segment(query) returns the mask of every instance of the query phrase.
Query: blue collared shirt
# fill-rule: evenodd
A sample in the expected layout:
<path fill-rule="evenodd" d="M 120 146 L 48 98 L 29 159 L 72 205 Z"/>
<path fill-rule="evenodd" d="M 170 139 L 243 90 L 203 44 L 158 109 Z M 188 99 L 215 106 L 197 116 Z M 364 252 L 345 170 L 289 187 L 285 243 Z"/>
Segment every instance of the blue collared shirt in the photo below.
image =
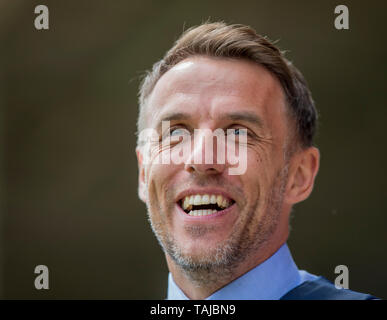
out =
<path fill-rule="evenodd" d="M 278 300 L 289 291 L 305 281 L 319 278 L 303 270 L 299 270 L 294 262 L 286 242 L 272 256 L 254 268 L 225 286 L 206 298 L 206 300 Z M 171 273 L 169 273 L 168 282 L 168 300 L 188 300 L 188 298 L 177 285 L 174 281 Z"/>

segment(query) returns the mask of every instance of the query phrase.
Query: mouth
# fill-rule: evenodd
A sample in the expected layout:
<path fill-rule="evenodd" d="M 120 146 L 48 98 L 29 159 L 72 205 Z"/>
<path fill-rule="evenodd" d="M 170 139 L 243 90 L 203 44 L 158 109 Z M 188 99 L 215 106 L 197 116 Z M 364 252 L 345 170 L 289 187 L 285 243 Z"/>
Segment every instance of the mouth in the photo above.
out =
<path fill-rule="evenodd" d="M 225 210 L 232 206 L 235 202 L 234 200 L 223 195 L 217 194 L 188 194 L 178 201 L 178 204 L 185 213 L 190 216 L 207 216 L 215 214 L 220 213 Z"/>

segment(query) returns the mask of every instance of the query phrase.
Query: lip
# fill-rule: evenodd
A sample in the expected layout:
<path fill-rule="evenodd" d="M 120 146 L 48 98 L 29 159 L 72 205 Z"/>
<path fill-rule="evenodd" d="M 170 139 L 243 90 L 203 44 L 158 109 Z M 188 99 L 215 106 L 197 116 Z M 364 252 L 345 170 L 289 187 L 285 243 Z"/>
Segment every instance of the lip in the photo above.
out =
<path fill-rule="evenodd" d="M 208 221 L 221 218 L 221 217 L 229 214 L 236 206 L 236 202 L 233 197 L 231 197 L 229 193 L 219 188 L 213 187 L 209 187 L 205 188 L 190 188 L 183 191 L 179 193 L 175 201 L 175 205 L 180 216 L 187 222 L 192 221 Z M 197 194 L 201 195 L 208 194 L 221 195 L 234 202 L 227 208 L 212 214 L 203 216 L 191 216 L 186 213 L 180 205 L 179 203 L 185 196 L 190 195 L 194 195 Z"/>
<path fill-rule="evenodd" d="M 213 214 L 202 216 L 191 216 L 186 213 L 180 206 L 178 203 L 175 203 L 179 216 L 181 216 L 182 217 L 184 221 L 188 222 L 193 221 L 201 222 L 210 221 L 214 219 L 218 219 L 225 216 L 229 215 L 236 207 L 235 201 L 232 205 L 225 209 Z"/>
<path fill-rule="evenodd" d="M 235 198 L 234 200 L 231 195 L 225 191 L 219 188 L 214 187 L 210 188 L 206 188 L 190 188 L 183 191 L 179 193 L 175 200 L 176 204 L 186 196 L 189 195 L 197 195 L 195 194 L 203 195 L 208 194 L 221 195 L 235 202 Z"/>

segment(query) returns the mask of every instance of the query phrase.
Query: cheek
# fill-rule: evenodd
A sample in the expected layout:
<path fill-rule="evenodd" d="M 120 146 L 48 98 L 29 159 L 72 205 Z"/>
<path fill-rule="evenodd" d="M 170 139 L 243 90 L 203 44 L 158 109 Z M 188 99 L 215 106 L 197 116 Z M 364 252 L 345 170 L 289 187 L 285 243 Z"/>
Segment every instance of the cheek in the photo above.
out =
<path fill-rule="evenodd" d="M 276 169 L 278 165 L 278 160 L 273 156 L 269 150 L 262 150 L 256 147 L 254 148 L 249 148 L 247 156 L 247 168 L 246 173 L 243 177 L 246 196 L 250 197 L 250 202 L 254 202 L 258 199 L 256 198 L 265 199 L 268 193 L 274 177 L 276 172 Z M 264 203 L 260 200 L 261 204 Z"/>
<path fill-rule="evenodd" d="M 153 164 L 149 166 L 148 165 L 148 170 L 145 171 L 145 177 L 149 194 L 151 196 L 156 193 L 160 193 L 158 192 L 163 189 L 163 185 L 165 180 L 166 182 L 168 175 L 168 168 L 160 164 Z"/>
<path fill-rule="evenodd" d="M 262 184 L 267 183 L 271 174 L 274 170 L 273 169 L 275 166 L 275 161 L 273 160 L 269 151 L 255 147 L 248 150 L 247 157 L 247 172 L 250 177 L 257 180 Z"/>
<path fill-rule="evenodd" d="M 149 203 L 151 207 L 157 206 L 157 208 L 161 208 L 166 206 L 168 204 L 174 204 L 173 197 L 173 191 L 174 185 L 173 180 L 178 168 L 173 165 L 153 164 L 148 167 L 148 171 L 144 173 L 146 174 L 146 180 Z"/>

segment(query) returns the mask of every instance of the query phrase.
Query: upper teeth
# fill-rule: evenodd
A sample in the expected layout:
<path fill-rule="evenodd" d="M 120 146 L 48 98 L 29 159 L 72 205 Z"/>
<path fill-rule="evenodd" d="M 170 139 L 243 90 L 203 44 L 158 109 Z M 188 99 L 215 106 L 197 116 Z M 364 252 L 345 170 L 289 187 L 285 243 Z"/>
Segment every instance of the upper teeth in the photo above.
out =
<path fill-rule="evenodd" d="M 217 204 L 219 207 L 226 208 L 231 205 L 230 204 L 230 200 L 225 197 L 221 195 L 210 194 L 198 195 L 200 194 L 196 194 L 194 195 L 190 195 L 183 198 L 183 210 L 192 209 L 193 204 L 194 205 L 195 205 Z"/>

